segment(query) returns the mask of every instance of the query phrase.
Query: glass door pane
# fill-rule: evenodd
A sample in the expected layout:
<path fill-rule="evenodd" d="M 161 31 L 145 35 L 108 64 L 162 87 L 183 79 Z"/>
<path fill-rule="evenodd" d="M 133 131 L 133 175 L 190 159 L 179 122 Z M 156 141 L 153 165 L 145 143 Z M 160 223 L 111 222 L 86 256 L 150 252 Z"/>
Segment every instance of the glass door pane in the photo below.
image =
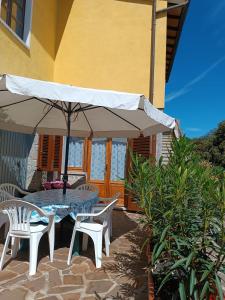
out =
<path fill-rule="evenodd" d="M 71 137 L 70 140 L 69 151 L 68 166 L 72 168 L 82 168 L 83 164 L 83 156 L 84 144 L 84 140 L 83 138 Z"/>
<path fill-rule="evenodd" d="M 107 139 L 105 138 L 93 138 L 92 141 L 92 145 L 91 162 L 91 166 L 90 179 L 93 180 L 99 180 L 104 181 L 105 179 L 106 159 L 106 145 Z"/>
<path fill-rule="evenodd" d="M 111 165 L 111 177 L 110 175 L 111 181 L 120 181 L 124 180 L 125 176 L 125 169 L 126 155 L 127 143 L 127 139 L 123 138 L 113 138 L 112 141 L 112 146 Z"/>

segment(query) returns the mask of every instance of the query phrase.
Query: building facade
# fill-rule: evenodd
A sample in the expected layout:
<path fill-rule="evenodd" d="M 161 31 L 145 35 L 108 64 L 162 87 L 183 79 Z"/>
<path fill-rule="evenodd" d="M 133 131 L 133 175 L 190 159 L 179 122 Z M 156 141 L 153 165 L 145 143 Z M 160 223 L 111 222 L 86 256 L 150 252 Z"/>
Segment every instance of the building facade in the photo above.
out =
<path fill-rule="evenodd" d="M 174 60 L 176 49 L 187 8 L 180 0 L 167 1 L 163 0 L 54 0 L 1 0 L 0 21 L 0 74 L 6 73 L 38 79 L 100 89 L 109 89 L 127 92 L 145 94 L 157 108 L 164 109 L 165 99 L 165 86 Z M 161 137 L 152 136 L 131 141 L 120 139 L 85 139 L 71 138 L 69 161 L 70 172 L 76 176 L 85 174 L 88 181 L 99 186 L 101 195 L 105 197 L 110 196 L 116 191 L 121 191 L 120 205 L 124 205 L 124 179 L 126 175 L 127 151 L 128 144 L 136 151 L 146 156 L 160 154 Z M 41 174 L 50 172 L 57 174 L 62 172 L 64 146 L 63 137 L 38 136 L 28 137 L 22 135 L 0 131 L 0 182 L 8 180 L 25 187 L 39 188 L 33 184 L 43 179 Z M 15 156 L 20 162 L 17 172 L 21 173 L 19 181 L 17 176 L 6 175 L 2 153 L 14 143 L 13 138 L 22 141 L 17 144 L 13 153 L 9 152 L 7 157 L 8 161 L 15 161 Z M 175 5 L 173 9 L 166 10 Z M 156 4 L 155 12 L 153 9 Z"/>

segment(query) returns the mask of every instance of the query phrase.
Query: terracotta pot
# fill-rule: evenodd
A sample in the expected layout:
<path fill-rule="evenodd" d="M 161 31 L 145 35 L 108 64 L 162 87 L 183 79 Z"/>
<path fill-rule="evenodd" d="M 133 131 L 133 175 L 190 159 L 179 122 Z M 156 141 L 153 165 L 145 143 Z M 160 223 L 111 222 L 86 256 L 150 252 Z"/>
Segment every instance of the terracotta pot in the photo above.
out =
<path fill-rule="evenodd" d="M 154 283 L 151 270 L 149 268 L 148 273 L 148 300 L 153 300 L 155 299 L 154 292 Z M 146 256 L 147 254 L 147 260 L 148 264 L 150 263 L 151 259 L 151 255 L 152 255 L 150 247 L 150 244 L 148 244 L 147 247 Z"/>

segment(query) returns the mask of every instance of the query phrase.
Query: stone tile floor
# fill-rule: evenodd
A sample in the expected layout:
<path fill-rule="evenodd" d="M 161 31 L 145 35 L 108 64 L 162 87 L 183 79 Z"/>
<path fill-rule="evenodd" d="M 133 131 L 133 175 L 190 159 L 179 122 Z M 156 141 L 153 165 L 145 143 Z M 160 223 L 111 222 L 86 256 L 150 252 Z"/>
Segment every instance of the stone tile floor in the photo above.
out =
<path fill-rule="evenodd" d="M 72 225 L 68 223 L 65 224 L 63 230 L 56 228 L 56 243 L 53 263 L 50 262 L 48 256 L 48 242 L 46 237 L 42 238 L 39 248 L 39 261 L 36 275 L 32 277 L 28 276 L 28 251 L 19 252 L 17 258 L 11 260 L 9 255 L 7 264 L 0 273 L 0 300 L 28 300 L 32 299 L 47 300 L 74 300 L 81 299 L 85 300 L 116 299 L 135 299 L 143 300 L 147 299 L 147 288 L 146 261 L 145 254 L 141 252 L 141 247 L 144 240 L 144 235 L 137 222 L 141 215 L 120 211 L 113 211 L 113 235 L 110 250 L 110 257 L 103 256 L 103 264 L 101 269 L 96 269 L 94 263 L 94 254 L 92 242 L 89 241 L 88 251 L 78 256 L 73 258 L 72 264 L 69 268 L 66 263 L 68 252 L 68 248 L 72 231 Z M 3 243 L 1 240 L 0 247 L 0 252 L 2 251 Z"/>

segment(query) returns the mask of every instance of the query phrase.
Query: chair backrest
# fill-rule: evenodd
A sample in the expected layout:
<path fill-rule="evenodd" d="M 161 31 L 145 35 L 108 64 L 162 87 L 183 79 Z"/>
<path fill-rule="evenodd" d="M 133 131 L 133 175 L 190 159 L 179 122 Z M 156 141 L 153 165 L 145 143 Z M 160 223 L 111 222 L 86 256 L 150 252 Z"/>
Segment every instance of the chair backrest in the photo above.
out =
<path fill-rule="evenodd" d="M 116 204 L 116 202 L 117 202 L 120 195 L 120 193 L 116 193 L 111 199 L 111 202 L 99 213 L 98 214 L 99 217 L 101 215 L 103 219 L 103 226 L 105 226 L 108 222 L 110 218 L 112 211 Z"/>
<path fill-rule="evenodd" d="M 12 195 L 8 193 L 3 190 L 0 189 L 0 202 L 12 199 L 14 197 Z"/>
<path fill-rule="evenodd" d="M 78 190 L 82 191 L 80 190 L 82 190 L 94 192 L 98 193 L 99 191 L 99 190 L 95 185 L 89 184 L 83 184 L 79 186 L 75 189 Z"/>
<path fill-rule="evenodd" d="M 2 190 L 12 195 L 13 196 L 19 196 L 17 195 L 18 193 L 21 194 L 26 195 L 31 193 L 24 191 L 17 186 L 13 184 L 9 183 L 5 183 L 0 185 L 0 190 Z"/>
<path fill-rule="evenodd" d="M 9 229 L 9 233 L 15 234 L 21 236 L 29 236 L 30 234 L 30 221 L 32 212 L 35 211 L 41 216 L 46 216 L 46 213 L 41 209 L 33 204 L 20 200 L 16 199 L 12 199 L 10 200 L 4 201 L 0 203 L 0 211 L 3 211 L 7 213 L 9 218 L 10 225 Z"/>

